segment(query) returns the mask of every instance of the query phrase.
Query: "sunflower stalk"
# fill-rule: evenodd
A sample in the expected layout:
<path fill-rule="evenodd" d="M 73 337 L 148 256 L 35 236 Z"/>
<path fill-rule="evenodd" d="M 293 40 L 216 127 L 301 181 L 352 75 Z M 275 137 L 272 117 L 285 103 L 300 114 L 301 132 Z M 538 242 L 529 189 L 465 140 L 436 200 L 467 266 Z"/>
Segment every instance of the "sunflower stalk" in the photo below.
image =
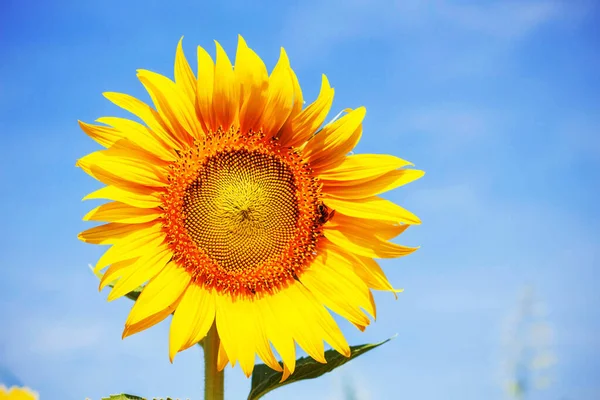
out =
<path fill-rule="evenodd" d="M 220 342 L 219 336 L 216 328 L 216 324 L 213 324 L 204 340 L 203 346 L 204 350 L 205 376 L 205 381 L 204 400 L 224 400 L 224 372 L 218 370 L 217 360 Z"/>

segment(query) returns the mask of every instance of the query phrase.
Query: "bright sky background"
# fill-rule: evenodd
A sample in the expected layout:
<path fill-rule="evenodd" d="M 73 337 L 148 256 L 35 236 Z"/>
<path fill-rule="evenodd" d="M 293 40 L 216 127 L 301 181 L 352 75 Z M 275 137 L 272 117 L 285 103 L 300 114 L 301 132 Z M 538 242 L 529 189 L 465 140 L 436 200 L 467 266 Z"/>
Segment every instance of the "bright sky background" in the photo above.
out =
<path fill-rule="evenodd" d="M 100 147 L 77 128 L 78 118 L 89 123 L 102 116 L 126 114 L 103 98 L 102 91 L 119 91 L 148 99 L 134 72 L 141 67 L 172 76 L 176 42 L 184 35 L 184 49 L 194 65 L 196 44 L 214 53 L 214 38 L 233 56 L 239 32 L 272 69 L 282 45 L 286 48 L 309 102 L 317 95 L 321 73 L 326 73 L 337 92 L 332 114 L 346 107 L 367 106 L 364 134 L 356 152 L 391 153 L 411 161 L 428 172 L 424 178 L 387 195 L 421 217 L 423 225 L 409 229 L 399 242 L 423 247 L 410 257 L 383 263 L 391 282 L 406 289 L 396 302 L 390 294 L 377 294 L 378 320 L 362 334 L 345 321 L 340 323 L 351 344 L 379 341 L 398 333 L 397 339 L 320 379 L 297 383 L 266 397 L 272 399 L 342 399 L 344 382 L 352 381 L 362 399 L 482 400 L 503 398 L 501 366 L 506 354 L 502 346 L 504 320 L 515 309 L 521 288 L 531 284 L 550 312 L 545 321 L 553 327 L 553 351 L 559 361 L 552 370 L 553 386 L 530 399 L 583 400 L 600 398 L 599 222 L 600 142 L 600 13 L 593 1 L 461 1 L 375 0 L 276 2 L 241 1 L 210 4 L 200 1 L 7 1 L 0 4 L 0 206 L 2 210 L 0 265 L 0 382 L 25 384 L 39 391 L 42 399 L 97 399 L 110 393 L 129 392 L 141 395 L 200 399 L 202 391 L 202 354 L 199 347 L 179 354 L 172 366 L 168 359 L 168 322 L 122 341 L 120 335 L 131 303 L 127 298 L 107 303 L 87 265 L 96 261 L 102 248 L 78 242 L 76 234 L 90 225 L 80 219 L 95 203 L 79 201 L 99 184 L 75 167 L 75 160 Z M 244 399 L 250 384 L 238 368 L 226 370 L 227 399 Z"/>

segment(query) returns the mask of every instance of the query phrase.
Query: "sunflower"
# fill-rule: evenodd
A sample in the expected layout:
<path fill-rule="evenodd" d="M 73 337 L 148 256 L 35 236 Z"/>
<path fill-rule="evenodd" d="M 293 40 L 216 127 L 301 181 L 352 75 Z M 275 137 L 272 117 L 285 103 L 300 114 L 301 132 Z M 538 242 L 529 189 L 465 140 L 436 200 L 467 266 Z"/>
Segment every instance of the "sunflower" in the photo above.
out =
<path fill-rule="evenodd" d="M 3 385 L 0 385 L 0 400 L 38 400 L 38 394 L 30 389 L 26 387 L 20 387 L 14 386 L 10 388 L 10 389 Z"/>
<path fill-rule="evenodd" d="M 99 118 L 100 126 L 80 122 L 81 129 L 107 149 L 88 154 L 76 164 L 105 186 L 83 198 L 111 200 L 89 212 L 83 220 L 107 222 L 78 235 L 83 242 L 112 246 L 97 261 L 96 272 L 107 267 L 99 287 L 114 283 L 107 300 L 114 300 L 147 282 L 126 320 L 123 338 L 148 328 L 174 313 L 170 327 L 169 358 L 203 340 L 214 323 L 220 339 L 218 368 L 238 362 L 247 377 L 252 373 L 256 355 L 285 377 L 294 372 L 296 343 L 316 361 L 325 362 L 323 340 L 343 355 L 350 356 L 349 346 L 328 310 L 335 312 L 363 331 L 376 311 L 371 289 L 395 292 L 374 258 L 398 258 L 416 250 L 389 241 L 420 220 L 407 210 L 377 195 L 422 177 L 423 171 L 402 168 L 413 164 L 391 155 L 349 154 L 361 138 L 365 108 L 345 109 L 343 115 L 324 125 L 335 93 L 324 74 L 318 98 L 304 109 L 302 91 L 284 49 L 270 75 L 259 56 L 239 37 L 234 67 L 217 41 L 215 63 L 205 50 L 198 46 L 196 78 L 186 59 L 180 41 L 176 50 L 174 80 L 147 70 L 137 70 L 137 76 L 149 94 L 156 108 L 123 93 L 103 93 L 111 102 L 137 116 L 143 123 L 116 117 Z M 274 355 L 273 348 L 281 356 L 283 368 Z"/>

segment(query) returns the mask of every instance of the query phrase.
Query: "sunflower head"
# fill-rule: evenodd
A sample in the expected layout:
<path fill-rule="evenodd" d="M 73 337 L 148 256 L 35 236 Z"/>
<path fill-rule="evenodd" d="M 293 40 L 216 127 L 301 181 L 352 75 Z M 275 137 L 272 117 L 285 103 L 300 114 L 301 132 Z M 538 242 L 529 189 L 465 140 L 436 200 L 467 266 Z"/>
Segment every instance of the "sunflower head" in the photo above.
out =
<path fill-rule="evenodd" d="M 125 323 L 124 337 L 148 328 L 174 313 L 170 331 L 169 357 L 199 342 L 214 323 L 220 336 L 219 367 L 239 362 L 246 375 L 251 374 L 257 354 L 269 367 L 284 372 L 284 378 L 295 370 L 295 343 L 318 361 L 325 362 L 323 339 L 342 354 L 349 355 L 349 347 L 327 308 L 332 310 L 363 330 L 376 315 L 371 289 L 395 292 L 375 259 L 405 256 L 415 250 L 389 241 L 411 225 L 421 223 L 415 215 L 378 195 L 419 178 L 424 172 L 405 168 L 412 164 L 394 156 L 369 154 L 349 155 L 361 137 L 365 108 L 346 109 L 341 117 L 324 125 L 335 94 L 324 75 L 317 100 L 305 107 L 300 86 L 283 48 L 278 63 L 269 75 L 263 61 L 239 38 L 234 68 L 224 50 L 216 44 L 216 61 L 199 46 L 197 75 L 190 68 L 179 41 L 175 59 L 174 80 L 143 69 L 137 75 L 151 97 L 154 107 L 122 93 L 104 93 L 109 100 L 138 117 L 143 123 L 116 117 L 99 118 L 100 126 L 79 122 L 82 129 L 105 148 L 81 158 L 77 166 L 106 185 L 84 198 L 111 200 L 89 212 L 83 220 L 106 222 L 79 234 L 81 241 L 110 246 L 95 265 L 97 272 L 107 267 L 99 288 L 116 281 L 108 300 L 120 297 L 147 282 Z M 273 349 L 279 354 L 283 367 L 276 358 Z"/>

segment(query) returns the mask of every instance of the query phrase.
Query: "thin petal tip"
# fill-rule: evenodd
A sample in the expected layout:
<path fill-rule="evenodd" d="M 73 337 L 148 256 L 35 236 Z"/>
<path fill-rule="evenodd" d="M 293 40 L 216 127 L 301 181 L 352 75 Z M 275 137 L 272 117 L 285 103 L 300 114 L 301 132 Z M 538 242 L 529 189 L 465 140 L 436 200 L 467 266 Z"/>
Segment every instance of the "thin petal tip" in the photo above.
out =
<path fill-rule="evenodd" d="M 284 65 L 288 67 L 290 66 L 289 59 L 287 53 L 284 48 L 285 47 L 281 47 L 280 50 L 280 62 L 283 62 Z"/>
<path fill-rule="evenodd" d="M 344 351 L 339 353 L 347 358 L 351 356 L 351 351 L 349 347 L 345 347 L 343 350 Z"/>
<path fill-rule="evenodd" d="M 214 40 L 215 45 L 217 50 L 217 52 L 222 51 L 224 52 L 224 50 L 221 44 L 216 40 Z"/>
<path fill-rule="evenodd" d="M 326 75 L 324 74 L 322 74 L 322 86 L 328 89 L 332 89 L 329 81 Z"/>
<path fill-rule="evenodd" d="M 173 364 L 175 356 L 176 356 L 180 349 L 177 346 L 173 341 L 172 331 L 171 330 L 169 341 L 169 359 L 171 364 Z M 172 326 L 171 324 L 171 328 L 172 330 Z"/>
<path fill-rule="evenodd" d="M 115 301 L 117 297 L 112 294 L 113 292 L 112 290 L 107 297 L 107 301 L 110 302 Z"/>
<path fill-rule="evenodd" d="M 126 322 L 126 324 L 125 327 L 122 333 L 122 339 L 123 341 L 126 337 L 130 336 L 130 332 L 129 327 Z"/>
<path fill-rule="evenodd" d="M 90 221 L 93 214 L 95 210 L 95 209 L 90 211 L 83 216 L 82 221 Z M 81 200 L 85 200 L 85 198 Z"/>

